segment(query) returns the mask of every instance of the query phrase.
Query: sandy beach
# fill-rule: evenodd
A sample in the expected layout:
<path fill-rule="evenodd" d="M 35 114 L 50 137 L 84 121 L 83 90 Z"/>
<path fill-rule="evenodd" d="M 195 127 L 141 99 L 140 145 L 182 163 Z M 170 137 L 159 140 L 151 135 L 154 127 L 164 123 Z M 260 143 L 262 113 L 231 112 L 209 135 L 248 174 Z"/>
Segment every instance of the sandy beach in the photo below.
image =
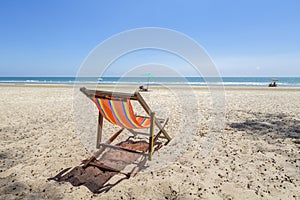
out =
<path fill-rule="evenodd" d="M 167 152 L 174 161 L 164 166 L 153 169 L 146 170 L 129 179 L 124 180 L 105 193 L 93 194 L 84 186 L 74 187 L 69 183 L 60 183 L 46 180 L 54 176 L 64 168 L 77 166 L 90 155 L 78 134 L 74 120 L 73 103 L 73 87 L 45 86 L 0 86 L 0 111 L 0 199 L 300 199 L 300 88 L 282 88 L 232 87 L 225 88 L 225 109 L 219 114 L 226 120 L 221 125 L 223 130 L 211 135 L 214 124 L 212 121 L 211 92 L 204 87 L 194 87 L 193 96 L 197 104 L 189 105 L 187 88 L 154 88 L 149 92 L 142 94 L 153 110 L 164 117 L 168 116 L 170 120 L 166 129 L 174 139 L 164 151 L 153 155 L 158 162 Z M 175 151 L 176 147 L 180 146 L 184 136 L 191 137 L 180 153 Z M 174 155 L 166 150 L 174 150 Z M 181 116 L 188 116 L 183 120 Z M 108 126 L 108 130 L 114 129 Z"/>

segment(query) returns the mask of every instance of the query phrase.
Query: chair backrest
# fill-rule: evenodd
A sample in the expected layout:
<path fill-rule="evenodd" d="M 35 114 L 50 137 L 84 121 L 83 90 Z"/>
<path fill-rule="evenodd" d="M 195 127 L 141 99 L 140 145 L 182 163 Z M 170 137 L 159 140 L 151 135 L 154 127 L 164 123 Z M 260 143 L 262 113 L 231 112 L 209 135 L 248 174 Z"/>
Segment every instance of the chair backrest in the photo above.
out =
<path fill-rule="evenodd" d="M 150 119 L 145 117 L 136 117 L 134 113 L 133 108 L 130 101 L 130 98 L 127 98 L 115 96 L 105 96 L 97 95 L 99 96 L 95 96 L 93 100 L 102 116 L 108 121 L 121 127 L 130 129 L 134 129 L 149 128 L 150 124 Z"/>
<path fill-rule="evenodd" d="M 99 111 L 98 125 L 97 140 L 97 148 L 100 147 L 101 140 L 102 136 L 102 132 L 103 118 L 104 118 L 110 122 L 119 126 L 123 128 L 114 134 L 106 143 L 110 144 L 123 130 L 125 128 L 129 129 L 150 128 L 149 133 L 149 159 L 151 160 L 154 149 L 154 142 L 159 138 L 161 133 L 165 136 L 162 137 L 168 140 L 167 144 L 171 139 L 172 139 L 164 129 L 164 127 L 168 121 L 168 119 L 162 124 L 157 120 L 155 116 L 155 112 L 152 112 L 150 108 L 138 91 L 133 94 L 125 93 L 121 93 L 106 91 L 93 90 L 89 90 L 84 87 L 79 89 L 90 99 L 95 103 Z M 131 104 L 131 100 L 137 100 L 149 117 L 139 117 L 135 116 L 132 105 Z M 154 136 L 154 128 L 155 124 L 160 131 Z"/>

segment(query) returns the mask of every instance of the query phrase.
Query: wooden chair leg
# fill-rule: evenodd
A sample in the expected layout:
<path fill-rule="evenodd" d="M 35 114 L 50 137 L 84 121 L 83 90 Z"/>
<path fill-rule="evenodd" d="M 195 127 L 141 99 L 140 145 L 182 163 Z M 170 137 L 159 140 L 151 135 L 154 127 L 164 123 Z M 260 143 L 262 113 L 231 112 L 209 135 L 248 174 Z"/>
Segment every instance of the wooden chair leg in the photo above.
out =
<path fill-rule="evenodd" d="M 103 117 L 99 111 L 98 122 L 98 126 L 97 135 L 96 148 L 98 149 L 100 148 L 99 144 L 101 143 L 102 139 L 102 133 L 103 121 Z"/>
<path fill-rule="evenodd" d="M 155 123 L 156 125 L 159 129 L 164 135 L 168 140 L 169 141 L 172 139 L 164 129 L 160 123 L 156 120 L 155 119 Z"/>
<path fill-rule="evenodd" d="M 150 116 L 150 130 L 149 145 L 149 160 L 152 160 L 152 156 L 154 145 L 154 126 L 155 118 L 155 114 L 153 111 Z"/>
<path fill-rule="evenodd" d="M 163 128 L 161 129 L 159 131 L 156 135 L 154 141 L 156 142 L 158 138 L 159 138 L 161 133 L 162 133 L 162 129 L 164 129 L 164 128 L 167 124 L 169 119 L 168 117 L 161 126 Z M 163 137 L 167 139 L 169 138 Z"/>

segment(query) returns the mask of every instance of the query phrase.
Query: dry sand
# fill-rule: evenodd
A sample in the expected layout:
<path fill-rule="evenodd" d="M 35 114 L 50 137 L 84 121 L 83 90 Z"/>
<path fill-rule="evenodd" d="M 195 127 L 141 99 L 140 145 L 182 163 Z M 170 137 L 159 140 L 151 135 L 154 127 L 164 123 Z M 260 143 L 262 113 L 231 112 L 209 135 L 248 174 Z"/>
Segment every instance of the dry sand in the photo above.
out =
<path fill-rule="evenodd" d="M 205 88 L 194 88 L 193 94 L 197 104 L 189 97 L 190 93 L 187 88 L 174 88 L 170 90 L 162 88 L 155 88 L 150 92 L 142 94 L 152 108 L 160 115 L 170 116 L 170 121 L 166 129 L 174 138 L 169 147 L 154 155 L 156 161 L 149 164 L 149 169 L 121 182 L 106 193 L 93 194 L 85 186 L 75 187 L 68 183 L 58 183 L 54 181 L 47 181 L 47 178 L 55 176 L 63 168 L 74 167 L 90 155 L 87 149 L 83 131 L 78 138 L 73 116 L 73 87 L 11 86 L 0 86 L 0 93 L 0 144 L 0 199 L 154 199 L 300 199 L 300 89 L 276 88 L 226 88 L 225 93 L 226 112 L 215 113 L 212 107 L 211 93 Z M 154 163 L 163 160 L 166 155 L 174 161 L 163 167 Z M 219 115 L 221 124 L 212 123 L 213 117 Z M 217 131 L 214 126 L 222 126 L 223 131 Z M 189 136 L 191 140 L 184 140 L 184 136 Z M 189 116 L 185 119 L 180 119 L 181 116 Z M 223 127 L 222 118 L 225 117 L 225 122 Z M 150 166 L 157 166 L 152 171 Z M 183 144 L 188 143 L 187 149 Z M 109 130 L 114 128 L 107 126 Z"/>

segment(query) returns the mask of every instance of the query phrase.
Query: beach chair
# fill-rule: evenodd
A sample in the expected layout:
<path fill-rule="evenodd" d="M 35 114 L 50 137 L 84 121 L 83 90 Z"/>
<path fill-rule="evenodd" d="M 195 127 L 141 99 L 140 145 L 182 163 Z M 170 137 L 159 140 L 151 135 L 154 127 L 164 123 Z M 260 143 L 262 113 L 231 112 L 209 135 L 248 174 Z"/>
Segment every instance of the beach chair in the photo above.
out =
<path fill-rule="evenodd" d="M 133 94 L 106 91 L 90 90 L 83 87 L 79 90 L 95 103 L 99 111 L 98 124 L 96 146 L 99 150 L 84 164 L 87 165 L 94 160 L 107 148 L 118 149 L 144 155 L 151 161 L 154 150 L 154 146 L 159 137 L 167 141 L 165 143 L 166 145 L 171 139 L 171 138 L 164 128 L 168 121 L 168 119 L 160 119 L 155 117 L 155 114 L 150 108 L 138 91 Z M 140 134 L 145 136 L 149 138 L 148 152 L 144 152 L 138 151 L 128 148 L 123 148 L 119 146 L 111 145 L 111 144 L 120 134 L 124 129 L 126 129 L 135 136 Z M 115 133 L 106 141 L 102 143 L 103 122 L 103 118 L 109 122 L 120 127 L 120 129 Z M 145 111 L 148 116 L 139 116 L 134 114 L 133 107 L 130 101 L 137 101 Z M 158 129 L 158 133 L 154 134 L 154 129 L 156 125 Z M 146 130 L 149 132 L 140 132 L 141 128 Z"/>
<path fill-rule="evenodd" d="M 139 170 L 144 167 L 148 159 L 151 160 L 153 152 L 162 146 L 162 141 L 166 140 L 165 145 L 172 139 L 164 129 L 169 119 L 160 119 L 155 117 L 155 113 L 153 112 L 139 93 L 130 94 L 126 93 L 118 93 L 106 91 L 89 90 L 83 87 L 79 90 L 84 93 L 87 97 L 93 101 L 99 110 L 96 146 L 98 150 L 89 158 L 82 161 L 80 165 L 73 168 L 68 168 L 64 169 L 55 176 L 47 179 L 59 182 L 69 182 L 74 186 L 85 185 L 91 192 L 96 193 L 106 192 L 122 181 L 136 175 Z M 105 142 L 102 141 L 103 123 L 103 119 L 121 128 L 115 133 Z M 130 101 L 137 101 L 145 111 L 148 116 L 138 116 L 134 114 L 133 107 Z M 124 141 L 116 142 L 113 146 L 113 141 L 125 130 L 134 135 Z M 122 174 L 127 176 L 116 181 L 111 180 L 116 174 Z M 148 141 L 143 139 L 137 138 L 133 139 L 131 138 L 140 134 L 148 139 Z M 154 129 L 156 125 L 158 132 L 154 135 Z M 143 128 L 147 132 L 142 132 Z"/>

